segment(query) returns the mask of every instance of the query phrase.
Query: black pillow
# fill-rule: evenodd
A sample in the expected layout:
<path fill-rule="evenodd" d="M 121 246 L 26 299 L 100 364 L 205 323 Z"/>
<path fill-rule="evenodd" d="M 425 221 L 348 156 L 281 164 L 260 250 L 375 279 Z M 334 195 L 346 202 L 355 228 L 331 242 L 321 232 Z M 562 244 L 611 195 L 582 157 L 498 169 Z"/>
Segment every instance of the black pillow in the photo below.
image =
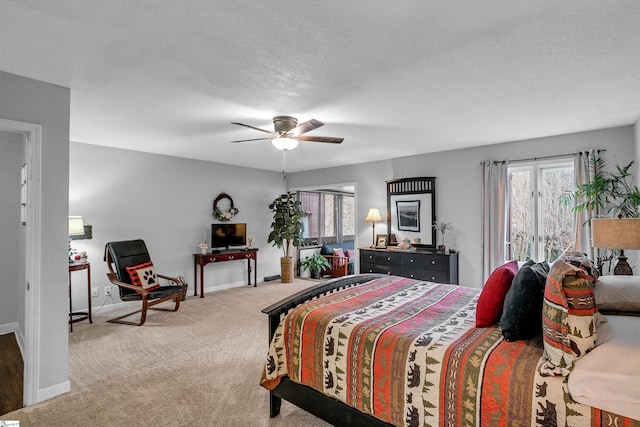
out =
<path fill-rule="evenodd" d="M 519 270 L 513 280 L 512 285 L 506 295 L 502 315 L 500 321 L 504 338 L 508 341 L 526 340 L 534 337 L 542 332 L 542 310 L 546 278 L 549 272 L 549 266 L 547 262 L 543 261 L 539 263 L 529 260 Z"/>

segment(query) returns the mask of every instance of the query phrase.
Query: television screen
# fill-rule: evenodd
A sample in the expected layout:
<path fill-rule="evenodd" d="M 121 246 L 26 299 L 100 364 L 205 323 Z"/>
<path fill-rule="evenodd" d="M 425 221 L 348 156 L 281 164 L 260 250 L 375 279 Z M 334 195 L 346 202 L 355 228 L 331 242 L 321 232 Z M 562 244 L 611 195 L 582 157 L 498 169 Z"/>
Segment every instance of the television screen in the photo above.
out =
<path fill-rule="evenodd" d="M 228 248 L 231 246 L 246 246 L 246 224 L 242 223 L 237 223 L 233 224 L 229 223 L 223 224 L 212 224 L 211 248 Z"/>

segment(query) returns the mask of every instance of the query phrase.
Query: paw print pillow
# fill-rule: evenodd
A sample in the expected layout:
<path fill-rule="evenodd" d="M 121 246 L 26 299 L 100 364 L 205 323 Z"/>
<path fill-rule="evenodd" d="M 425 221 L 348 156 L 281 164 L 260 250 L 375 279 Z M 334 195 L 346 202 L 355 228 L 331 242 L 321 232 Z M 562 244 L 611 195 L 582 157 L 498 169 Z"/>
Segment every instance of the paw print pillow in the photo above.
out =
<path fill-rule="evenodd" d="M 150 261 L 135 266 L 125 267 L 130 276 L 132 285 L 141 287 L 147 291 L 152 291 L 160 287 L 159 281 L 152 262 Z M 140 294 L 142 292 L 136 291 Z"/>

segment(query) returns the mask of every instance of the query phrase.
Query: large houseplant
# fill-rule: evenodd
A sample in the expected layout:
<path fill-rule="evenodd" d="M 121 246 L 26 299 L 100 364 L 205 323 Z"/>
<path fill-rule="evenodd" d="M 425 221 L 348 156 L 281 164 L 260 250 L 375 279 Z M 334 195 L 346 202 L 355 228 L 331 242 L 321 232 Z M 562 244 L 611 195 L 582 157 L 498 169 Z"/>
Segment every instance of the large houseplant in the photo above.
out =
<path fill-rule="evenodd" d="M 301 201 L 295 199 L 295 193 L 286 193 L 279 196 L 269 205 L 269 209 L 273 212 L 273 220 L 271 224 L 271 231 L 268 236 L 268 243 L 283 249 L 283 256 L 281 259 L 281 278 L 283 283 L 289 283 L 293 281 L 295 263 L 293 259 L 293 247 L 301 244 L 303 240 L 303 232 L 304 228 L 302 220 L 307 214 L 302 209 Z"/>
<path fill-rule="evenodd" d="M 592 181 L 579 186 L 576 190 L 568 195 L 567 202 L 575 202 L 574 211 L 588 211 L 588 217 L 595 217 L 605 214 L 613 214 L 613 216 L 632 217 L 638 217 L 637 209 L 640 204 L 640 191 L 637 186 L 631 184 L 628 180 L 634 180 L 630 170 L 635 162 L 631 162 L 625 166 L 616 165 L 616 172 L 609 172 L 605 170 L 605 162 L 603 158 L 592 157 L 590 163 L 590 173 L 594 175 Z"/>
<path fill-rule="evenodd" d="M 637 218 L 639 214 L 638 209 L 640 205 L 640 190 L 634 183 L 631 169 L 635 162 L 631 162 L 625 166 L 616 165 L 616 172 L 605 171 L 605 162 L 603 158 L 597 157 L 592 157 L 589 166 L 592 177 L 591 182 L 579 185 L 575 191 L 567 195 L 565 202 L 574 204 L 573 211 L 586 211 L 588 220 L 583 226 L 590 226 L 590 218 L 604 217 Z M 598 269 L 603 273 L 603 263 L 608 262 L 611 269 L 611 262 L 619 250 L 597 249 L 596 255 Z"/>

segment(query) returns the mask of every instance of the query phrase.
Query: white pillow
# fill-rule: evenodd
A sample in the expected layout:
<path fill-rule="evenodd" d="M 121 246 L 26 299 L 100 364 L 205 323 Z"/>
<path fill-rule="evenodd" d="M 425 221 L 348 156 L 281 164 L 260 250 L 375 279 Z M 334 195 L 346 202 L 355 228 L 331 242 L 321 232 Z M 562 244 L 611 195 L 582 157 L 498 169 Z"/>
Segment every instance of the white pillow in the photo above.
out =
<path fill-rule="evenodd" d="M 594 296 L 598 310 L 605 312 L 617 312 L 640 313 L 640 276 L 609 275 L 611 276 L 600 276 L 594 285 Z"/>
<path fill-rule="evenodd" d="M 635 419 L 640 419 L 640 333 L 640 317 L 608 315 L 606 324 L 611 330 L 613 336 L 607 341 L 598 346 L 576 362 L 574 368 L 568 378 L 568 388 L 573 399 L 577 402 Z"/>

